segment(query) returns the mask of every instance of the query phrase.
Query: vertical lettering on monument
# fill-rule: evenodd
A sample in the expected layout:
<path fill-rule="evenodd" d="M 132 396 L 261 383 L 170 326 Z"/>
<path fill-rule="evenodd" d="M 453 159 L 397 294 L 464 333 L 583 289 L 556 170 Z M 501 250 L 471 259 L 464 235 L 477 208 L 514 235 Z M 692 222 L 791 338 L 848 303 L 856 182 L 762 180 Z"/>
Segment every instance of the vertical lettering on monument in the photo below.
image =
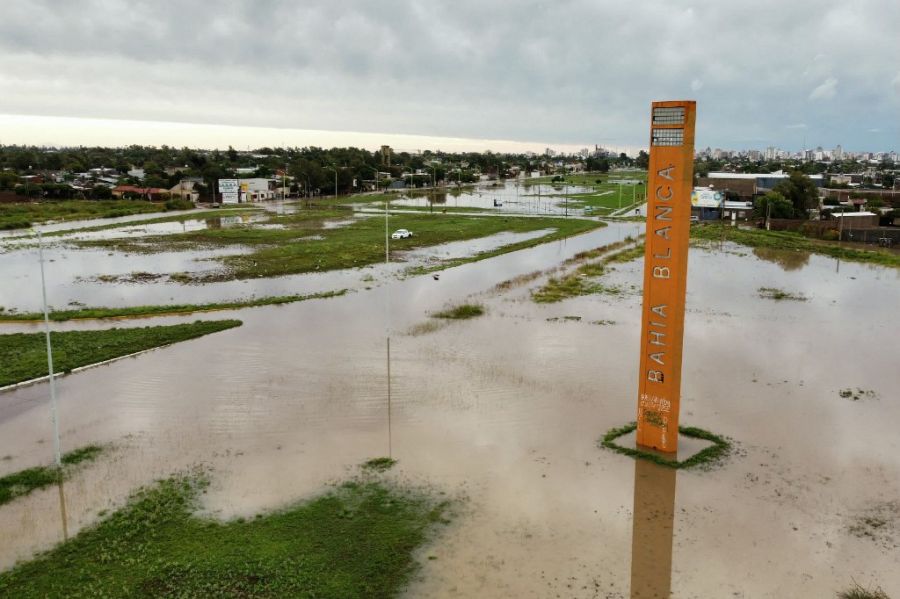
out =
<path fill-rule="evenodd" d="M 638 444 L 665 452 L 676 452 L 680 391 L 688 241 L 690 222 L 690 194 L 693 184 L 693 157 L 695 106 L 694 101 L 654 102 L 651 109 L 651 138 L 648 174 L 648 189 L 653 190 L 648 198 L 641 342 L 637 440 Z"/>

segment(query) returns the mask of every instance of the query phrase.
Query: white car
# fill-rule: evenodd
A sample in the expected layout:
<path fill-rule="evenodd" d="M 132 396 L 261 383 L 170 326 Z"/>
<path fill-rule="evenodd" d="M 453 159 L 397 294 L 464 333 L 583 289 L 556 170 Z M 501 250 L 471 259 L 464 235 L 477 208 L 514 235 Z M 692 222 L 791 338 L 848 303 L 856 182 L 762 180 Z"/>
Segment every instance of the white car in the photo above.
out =
<path fill-rule="evenodd" d="M 406 229 L 399 229 L 391 235 L 391 239 L 403 239 L 412 237 L 412 232 Z"/>

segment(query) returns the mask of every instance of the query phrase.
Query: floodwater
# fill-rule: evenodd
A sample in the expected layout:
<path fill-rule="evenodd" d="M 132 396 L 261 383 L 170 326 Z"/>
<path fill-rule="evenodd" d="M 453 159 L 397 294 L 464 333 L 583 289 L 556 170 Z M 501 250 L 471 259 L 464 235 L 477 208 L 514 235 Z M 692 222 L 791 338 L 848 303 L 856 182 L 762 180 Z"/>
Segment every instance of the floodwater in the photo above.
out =
<path fill-rule="evenodd" d="M 900 496 L 900 463 L 894 315 L 900 284 L 898 271 L 812 256 L 800 267 L 728 243 L 691 249 L 685 332 L 682 422 L 734 438 L 737 452 L 723 465 L 709 471 L 671 471 L 597 448 L 601 434 L 635 418 L 640 302 L 639 294 L 584 296 L 549 305 L 534 304 L 528 294 L 546 278 L 497 291 L 496 283 L 556 266 L 579 251 L 632 235 L 643 226 L 625 222 L 575 238 L 448 269 L 439 278 L 414 277 L 334 299 L 239 311 L 244 326 L 62 378 L 58 384 L 63 451 L 95 442 L 116 444 L 114 452 L 78 472 L 64 487 L 70 536 L 125 500 L 130 490 L 199 462 L 213 468 L 213 485 L 204 497 L 204 511 L 225 519 L 277 508 L 321 492 L 327 483 L 353 475 L 359 462 L 391 452 L 399 462 L 390 477 L 458 498 L 455 520 L 418 556 L 423 567 L 406 593 L 416 597 L 669 597 L 829 597 L 857 581 L 896 594 L 900 588 L 899 540 L 900 514 L 888 512 L 888 523 L 872 538 L 850 531 L 859 518 Z M 38 384 L 0 395 L 0 452 L 2 473 L 50 461 L 52 453 L 47 385 Z M 0 568 L 63 538 L 58 492 L 54 487 L 0 507 Z M 431 312 L 464 301 L 482 302 L 488 314 L 475 320 L 446 323 L 431 333 L 410 334 Z M 604 282 L 630 289 L 641 285 L 641 261 L 616 266 Z M 391 337 L 392 406 L 389 441 L 386 391 L 385 334 Z M 759 297 L 759 287 L 776 287 L 808 297 L 807 301 L 776 301 Z M 844 387 L 871 389 L 873 396 L 856 402 L 839 396 Z"/>
<path fill-rule="evenodd" d="M 377 264 L 360 269 L 350 269 L 267 278 L 228 281 L 200 284 L 186 284 L 167 275 L 178 273 L 188 273 L 200 276 L 220 272 L 223 267 L 215 258 L 248 252 L 252 249 L 238 246 L 208 250 L 175 251 L 156 253 L 127 253 L 91 248 L 79 248 L 60 241 L 47 242 L 44 249 L 48 304 L 57 310 L 79 305 L 113 307 L 155 304 L 202 303 L 243 300 L 255 297 L 318 293 L 343 289 L 368 289 L 378 282 L 393 277 L 416 265 L 432 264 L 439 260 L 469 256 L 551 233 L 549 228 L 537 232 L 521 233 L 501 233 L 467 241 L 447 243 L 411 251 L 392 251 L 391 265 Z M 0 306 L 7 310 L 41 311 L 39 256 L 37 247 L 30 245 L 0 253 L 0 269 L 7 283 L 0 287 Z M 570 242 L 586 249 L 602 244 L 604 240 L 625 229 L 616 228 L 599 231 Z M 354 220 L 330 222 L 330 228 L 348 225 Z M 255 215 L 230 216 L 242 223 Z M 159 223 L 168 228 L 182 223 Z M 311 235 L 307 240 L 313 241 L 321 237 Z M 96 234 L 111 233 L 107 229 Z M 27 288 L 34 293 L 22 293 Z"/>
<path fill-rule="evenodd" d="M 583 214 L 582 210 L 568 204 L 563 195 L 592 192 L 593 188 L 574 185 L 551 185 L 541 184 L 525 185 L 520 181 L 508 181 L 495 185 L 479 185 L 475 187 L 466 187 L 455 190 L 423 191 L 418 192 L 411 190 L 400 195 L 391 201 L 391 206 L 426 207 L 436 210 L 447 208 L 467 208 L 488 209 L 500 213 L 556 215 L 568 215 Z"/>
<path fill-rule="evenodd" d="M 145 213 L 112 218 L 76 220 L 53 222 L 32 227 L 34 231 L 39 231 L 43 234 L 54 232 L 74 230 L 101 225 L 105 225 L 138 223 L 142 221 L 163 218 L 171 216 L 189 215 L 194 213 L 207 212 L 209 208 L 198 208 L 193 210 Z M 31 233 L 24 229 L 13 229 L 11 230 L 0 231 L 0 241 L 8 238 L 31 237 Z M 226 217 L 229 209 L 220 207 L 224 219 Z"/>

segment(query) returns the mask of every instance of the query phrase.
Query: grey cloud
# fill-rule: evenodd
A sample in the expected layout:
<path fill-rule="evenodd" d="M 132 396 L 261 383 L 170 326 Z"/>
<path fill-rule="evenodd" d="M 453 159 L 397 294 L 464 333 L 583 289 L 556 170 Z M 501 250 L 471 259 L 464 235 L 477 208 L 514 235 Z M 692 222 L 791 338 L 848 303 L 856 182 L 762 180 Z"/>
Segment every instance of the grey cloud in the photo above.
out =
<path fill-rule="evenodd" d="M 643 144 L 650 100 L 681 97 L 698 99 L 698 144 L 732 146 L 752 139 L 767 144 L 797 145 L 794 135 L 785 135 L 784 122 L 808 122 L 808 138 L 815 143 L 862 147 L 871 139 L 865 132 L 875 124 L 899 136 L 896 116 L 900 101 L 900 80 L 895 61 L 900 45 L 891 28 L 900 18 L 896 0 L 871 0 L 859 3 L 759 0 L 620 3 L 586 0 L 543 2 L 371 0 L 263 0 L 183 1 L 15 0 L 5 3 L 0 29 L 0 112 L 370 131 L 584 143 L 602 140 L 623 144 Z"/>

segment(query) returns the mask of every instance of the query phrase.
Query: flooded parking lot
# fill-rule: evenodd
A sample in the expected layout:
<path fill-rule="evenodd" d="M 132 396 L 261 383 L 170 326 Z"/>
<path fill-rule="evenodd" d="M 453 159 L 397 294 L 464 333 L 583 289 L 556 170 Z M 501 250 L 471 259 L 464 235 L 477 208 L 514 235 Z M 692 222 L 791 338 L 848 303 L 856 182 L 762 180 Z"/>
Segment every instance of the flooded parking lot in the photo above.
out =
<path fill-rule="evenodd" d="M 625 222 L 579 236 L 443 271 L 439 277 L 409 277 L 367 290 L 329 300 L 239 311 L 244 326 L 63 378 L 58 387 L 63 448 L 108 441 L 116 449 L 64 485 L 69 534 L 89 524 L 142 484 L 202 462 L 216 473 L 202 507 L 219 518 L 234 518 L 284 506 L 352 473 L 355 464 L 390 451 L 399 462 L 392 476 L 456 497 L 463 507 L 449 528 L 420 557 L 423 568 L 407 594 L 442 597 L 626 597 L 635 585 L 677 597 L 758 597 L 831 596 L 852 581 L 875 582 L 889 592 L 900 588 L 900 515 L 889 506 L 900 494 L 900 458 L 897 449 L 896 343 L 890 322 L 900 290 L 899 271 L 794 253 L 756 252 L 728 243 L 690 250 L 685 334 L 682 421 L 733 438 L 736 450 L 726 463 L 709 471 L 674 471 L 650 467 L 597 447 L 601 434 L 634 419 L 641 301 L 639 292 L 582 296 L 547 305 L 534 303 L 529 294 L 549 276 L 496 288 L 503 281 L 553 268 L 582 251 L 638 235 L 644 225 Z M 47 385 L 39 384 L 0 395 L 0 473 L 48 462 L 52 451 Z M 61 540 L 58 490 L 48 489 L 0 508 L 0 568 Z M 487 315 L 415 333 L 432 312 L 465 301 L 483 304 Z M 643 263 L 635 259 L 603 275 L 605 284 L 639 290 Z M 392 408 L 388 427 L 385 332 L 391 333 Z M 778 301 L 759 296 L 763 286 L 801 294 L 805 301 Z M 856 533 L 871 512 L 886 522 L 877 536 Z M 848 387 L 872 391 L 857 402 L 840 394 Z"/>

